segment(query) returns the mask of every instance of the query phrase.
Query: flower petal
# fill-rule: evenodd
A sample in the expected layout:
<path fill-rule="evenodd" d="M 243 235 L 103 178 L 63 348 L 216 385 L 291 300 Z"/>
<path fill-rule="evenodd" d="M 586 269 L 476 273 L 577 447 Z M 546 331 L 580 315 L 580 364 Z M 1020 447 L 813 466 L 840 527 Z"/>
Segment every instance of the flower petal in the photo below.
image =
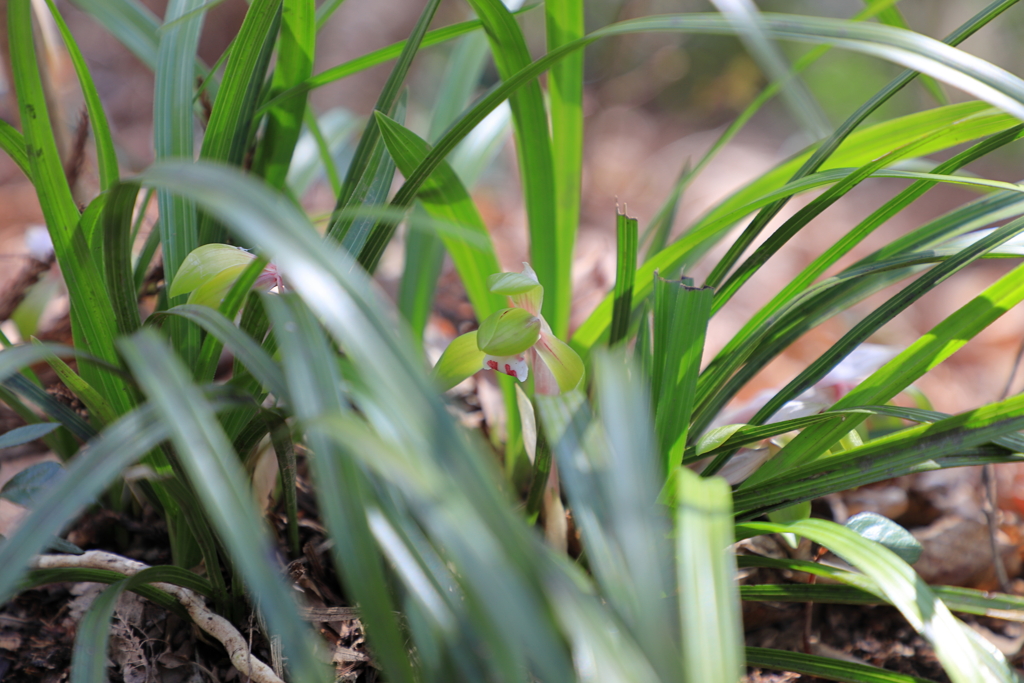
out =
<path fill-rule="evenodd" d="M 584 376 L 584 365 L 582 360 L 572 348 L 545 330 L 542 330 L 540 339 L 531 350 L 537 354 L 540 360 L 551 374 L 557 384 L 558 393 L 563 393 L 575 389 L 581 382 Z M 540 385 L 541 370 L 535 366 L 535 387 L 539 393 L 546 393 Z"/>
<path fill-rule="evenodd" d="M 477 347 L 477 331 L 472 331 L 453 340 L 445 350 L 434 367 L 431 376 L 441 391 L 446 391 L 477 372 L 481 369 L 485 354 Z"/>
<path fill-rule="evenodd" d="M 478 329 L 477 340 L 479 348 L 486 353 L 495 356 L 512 356 L 521 354 L 539 340 L 541 328 L 541 320 L 522 308 L 507 308 L 495 312 L 483 321 Z"/>
<path fill-rule="evenodd" d="M 485 355 L 483 363 L 483 369 L 489 369 L 512 377 L 517 379 L 521 382 L 525 382 L 529 374 L 528 363 L 522 354 L 510 356 L 503 356 Z"/>
<path fill-rule="evenodd" d="M 524 267 L 522 273 L 500 273 L 492 275 L 488 278 L 488 285 L 491 291 L 495 293 L 509 296 L 514 306 L 527 310 L 533 315 L 539 315 L 543 300 L 543 289 L 535 273 L 528 263 L 523 262 Z"/>
<path fill-rule="evenodd" d="M 203 283 L 194 289 L 189 296 L 187 303 L 208 306 L 217 309 L 236 281 L 248 266 L 247 264 L 228 267 L 206 278 Z"/>
<path fill-rule="evenodd" d="M 239 248 L 224 244 L 206 244 L 194 250 L 186 256 L 177 272 L 167 295 L 173 298 L 193 291 L 205 284 L 213 277 L 230 268 L 238 268 L 236 278 L 242 269 L 255 259 L 255 255 Z"/>

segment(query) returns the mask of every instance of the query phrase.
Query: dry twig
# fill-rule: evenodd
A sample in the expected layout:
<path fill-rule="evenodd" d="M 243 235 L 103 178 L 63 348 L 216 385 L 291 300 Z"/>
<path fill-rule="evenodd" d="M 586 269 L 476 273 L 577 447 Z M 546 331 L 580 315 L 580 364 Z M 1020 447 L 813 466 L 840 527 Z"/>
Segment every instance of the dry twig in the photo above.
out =
<path fill-rule="evenodd" d="M 188 589 L 167 583 L 153 583 L 154 586 L 174 596 L 188 612 L 197 626 L 223 644 L 232 663 L 238 671 L 247 676 L 255 683 L 284 683 L 269 666 L 251 654 L 245 638 L 227 619 L 209 610 L 199 595 Z M 41 569 L 72 567 L 110 570 L 130 577 L 150 567 L 146 564 L 103 551 L 89 551 L 81 555 L 41 555 L 34 560 L 33 567 Z"/>

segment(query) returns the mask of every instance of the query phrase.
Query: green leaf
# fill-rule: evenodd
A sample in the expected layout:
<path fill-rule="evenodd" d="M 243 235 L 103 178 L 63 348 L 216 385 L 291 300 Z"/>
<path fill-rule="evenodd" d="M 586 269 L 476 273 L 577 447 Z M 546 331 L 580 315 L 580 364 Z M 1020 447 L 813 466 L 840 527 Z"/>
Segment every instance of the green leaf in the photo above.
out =
<path fill-rule="evenodd" d="M 370 531 L 364 500 L 367 484 L 355 461 L 317 430 L 313 430 L 307 437 L 318 456 L 313 463 L 317 480 L 327 491 L 346 492 L 323 501 L 321 505 L 326 523 L 335 542 L 333 555 L 336 569 L 343 578 L 347 590 L 352 591 L 361 605 L 369 636 L 393 680 L 414 681 L 403 636 L 394 613 L 382 563 Z M 267 311 L 274 323 L 275 335 L 283 352 L 283 360 L 291 394 L 294 398 L 296 416 L 304 422 L 343 411 L 343 400 L 339 393 L 340 377 L 325 334 L 311 312 L 294 296 L 266 298 Z M 353 557 L 361 558 L 357 563 L 349 560 Z"/>
<path fill-rule="evenodd" d="M 477 330 L 459 336 L 448 345 L 435 365 L 431 375 L 440 391 L 447 391 L 482 369 L 484 360 L 486 354 L 480 350 L 477 341 Z"/>
<path fill-rule="evenodd" d="M 46 361 L 59 377 L 62 383 L 78 397 L 89 411 L 89 414 L 99 428 L 116 420 L 117 414 L 107 401 L 89 384 L 84 379 L 62 360 L 54 354 L 47 356 Z M 36 344 L 42 343 L 33 338 L 31 343 Z"/>
<path fill-rule="evenodd" d="M 372 116 L 368 121 L 347 171 L 341 194 L 337 198 L 335 213 L 340 215 L 329 224 L 327 231 L 328 236 L 340 241 L 346 236 L 351 224 L 341 212 L 364 203 L 380 165 L 384 146 L 381 141 L 377 118 Z M 439 4 L 439 0 L 428 0 L 409 38 L 403 47 L 397 63 L 391 73 L 373 109 L 385 114 L 390 114 L 398 99 L 399 91 Z M 374 242 L 376 236 L 372 231 L 368 238 L 360 238 L 355 250 L 349 249 L 371 273 L 379 260 L 364 253 L 363 241 L 368 245 Z"/>
<path fill-rule="evenodd" d="M 64 478 L 37 499 L 35 510 L 20 523 L 15 532 L 0 545 L 0 600 L 6 601 L 17 587 L 32 557 L 37 554 L 46 546 L 48 539 L 55 535 L 86 505 L 103 492 L 125 467 L 156 446 L 167 437 L 167 432 L 148 407 L 143 407 L 123 416 L 68 464 Z"/>
<path fill-rule="evenodd" d="M 254 125 L 254 114 L 261 93 L 281 19 L 282 0 L 252 0 L 230 48 L 230 57 L 206 127 L 199 158 L 241 166 L 250 144 Z M 223 229 L 215 225 L 207 215 L 201 215 L 198 225 L 198 244 L 224 241 Z M 171 30 L 171 23 L 166 23 L 162 31 Z M 183 15 L 177 21 L 187 21 Z"/>
<path fill-rule="evenodd" d="M 672 529 L 666 507 L 649 504 L 655 499 L 661 476 L 647 389 L 623 362 L 621 348 L 608 352 L 594 354 L 595 403 L 600 407 L 600 419 L 595 419 L 582 392 L 536 397 L 538 415 L 558 463 L 558 472 L 581 536 L 589 566 L 599 587 L 601 595 L 625 624 L 615 628 L 617 642 L 630 635 L 646 658 L 634 657 L 628 660 L 630 667 L 648 662 L 664 681 L 679 678 L 680 610 L 693 606 L 664 599 L 676 591 L 677 579 L 673 575 L 675 549 L 664 541 Z M 726 550 L 727 543 L 714 552 Z"/>
<path fill-rule="evenodd" d="M 59 31 L 75 70 L 84 99 L 95 144 L 101 191 L 107 191 L 119 181 L 118 163 L 109 124 L 103 109 L 96 87 L 84 58 L 66 23 L 52 0 L 47 0 L 47 5 Z"/>
<path fill-rule="evenodd" d="M 784 474 L 771 483 L 745 484 L 734 495 L 734 504 L 740 516 L 763 504 L 773 508 L 811 499 L 832 491 L 839 491 L 906 473 L 905 469 L 959 454 L 970 454 L 970 449 L 981 446 L 1000 436 L 1019 430 L 1024 426 L 1024 398 L 1015 397 L 930 424 L 921 425 L 898 431 L 870 441 L 861 446 L 829 455 L 795 468 L 784 470 Z M 843 435 L 851 429 L 850 424 L 864 419 L 862 414 L 852 414 L 838 426 Z M 834 424 L 827 422 L 807 427 L 801 434 Z"/>
<path fill-rule="evenodd" d="M 571 271 L 574 245 L 579 222 L 582 174 L 584 125 L 583 104 L 584 53 L 577 50 L 552 66 L 547 81 L 551 122 L 551 155 L 554 184 L 553 189 L 555 215 L 554 226 L 556 271 L 560 279 L 554 282 L 558 290 L 549 293 L 553 300 L 552 326 L 557 336 L 564 337 L 568 334 L 568 319 L 571 300 Z M 549 51 L 582 38 L 585 33 L 584 0 L 548 0 L 544 3 L 547 47 Z M 528 138 L 526 144 L 533 144 Z"/>
<path fill-rule="evenodd" d="M 783 671 L 789 671 L 825 679 L 847 683 L 934 683 L 929 680 L 867 665 L 807 654 L 755 647 L 746 647 L 745 651 L 747 666 Z"/>
<path fill-rule="evenodd" d="M 280 635 L 296 676 L 313 681 L 326 679 L 323 667 L 315 660 L 309 640 L 308 627 L 299 621 L 294 601 L 277 571 L 264 559 L 272 554 L 272 544 L 251 499 L 244 472 L 210 405 L 190 380 L 190 372 L 153 331 L 145 329 L 121 343 L 122 352 L 142 388 L 169 426 L 176 453 L 213 525 L 251 591 L 260 596 L 260 607 L 273 633 Z"/>
<path fill-rule="evenodd" d="M 444 263 L 445 247 L 439 236 L 423 230 L 410 230 L 406 236 L 406 257 L 397 299 L 399 309 L 409 322 L 417 339 L 422 338 L 434 298 L 434 291 Z M 433 140 L 440 136 L 474 97 L 489 56 L 486 36 L 477 33 L 460 39 L 448 57 L 447 67 L 435 97 L 428 139 Z M 494 159 L 493 141 L 500 138 L 502 127 L 498 126 L 488 140 L 483 135 L 474 149 L 467 149 L 470 145 L 464 145 L 461 149 L 470 153 L 477 152 L 474 164 L 456 164 L 457 172 L 465 184 L 473 185 L 479 177 L 481 168 Z M 426 213 L 422 206 L 414 209 L 411 227 L 417 224 L 417 218 Z M 397 156 L 387 140 L 387 133 L 382 126 L 382 133 L 393 159 Z M 477 311 L 477 318 L 481 319 L 488 314 Z M 498 271 L 497 261 L 488 273 Z M 401 171 L 402 162 L 396 162 Z"/>
<path fill-rule="evenodd" d="M 556 210 L 556 182 L 560 182 L 566 203 L 563 219 L 568 222 L 578 204 L 578 172 L 581 131 L 569 129 L 580 122 L 581 90 L 577 92 L 580 64 L 568 63 L 561 73 L 558 95 L 560 150 L 569 154 L 576 150 L 576 160 L 564 158 L 561 181 L 556 180 L 548 118 L 539 84 L 531 80 L 509 97 L 516 134 L 515 140 L 530 236 L 530 260 L 538 275 L 539 283 L 550 288 L 543 312 L 556 336 L 566 337 L 571 299 L 570 270 L 576 223 L 559 225 Z M 484 24 L 499 74 L 506 82 L 515 74 L 530 65 L 531 59 L 524 37 L 513 16 L 500 0 L 470 0 L 470 4 Z M 573 3 L 558 8 L 563 20 L 571 18 L 571 23 L 560 24 L 558 35 L 550 40 L 570 40 L 578 27 Z"/>
<path fill-rule="evenodd" d="M 158 160 L 175 158 L 192 160 L 194 152 L 194 131 L 193 100 L 195 89 L 194 64 L 205 14 L 205 0 L 170 0 L 164 18 L 167 27 L 160 30 L 155 73 L 153 112 L 153 134 L 155 153 Z M 158 194 L 160 238 L 165 281 L 173 283 L 184 259 L 200 245 L 197 213 L 194 205 L 186 199 L 160 190 Z M 174 348 L 182 352 L 190 363 L 199 352 L 200 336 L 197 329 L 186 324 L 174 324 L 169 329 Z M 168 305 L 184 303 L 180 297 L 169 297 Z"/>
<path fill-rule="evenodd" d="M 31 179 L 31 167 L 27 152 L 26 144 L 22 133 L 5 121 L 0 121 L 0 146 L 8 155 L 25 175 Z"/>
<path fill-rule="evenodd" d="M 65 474 L 64 468 L 58 463 L 51 461 L 44 461 L 31 466 L 18 472 L 0 488 L 0 497 L 20 505 L 31 508 L 35 499 L 43 492 L 57 484 Z M 31 425 L 20 429 L 31 429 L 40 425 Z"/>
<path fill-rule="evenodd" d="M 896 555 L 909 564 L 916 563 L 923 551 L 923 547 L 919 541 L 903 527 L 884 516 L 871 512 L 863 512 L 850 518 L 845 525 L 865 538 L 876 542 L 893 551 Z"/>
<path fill-rule="evenodd" d="M 271 99 L 311 77 L 316 43 L 316 26 L 314 5 L 307 0 L 285 0 L 282 4 L 281 29 L 278 41 L 277 57 L 268 95 Z M 307 109 L 305 95 L 299 94 L 281 100 L 268 111 L 266 129 L 257 151 L 253 165 L 254 172 L 265 179 L 268 184 L 279 189 L 284 188 L 296 143 L 299 139 L 304 115 Z M 254 112 L 248 114 L 255 120 Z"/>
<path fill-rule="evenodd" d="M 655 424 L 662 453 L 663 473 L 666 478 L 681 462 L 686 444 L 695 388 L 699 371 L 713 295 L 711 288 L 694 288 L 689 281 L 670 281 L 657 276 L 654 293 L 654 335 L 652 383 L 652 395 L 656 407 Z"/>
<path fill-rule="evenodd" d="M 743 633 L 738 588 L 735 581 L 736 562 L 731 550 L 733 539 L 733 520 L 729 485 L 721 478 L 704 479 L 686 468 L 678 470 L 676 509 L 676 544 L 680 618 L 682 625 L 682 651 L 684 678 L 689 681 L 736 681 L 744 675 Z"/>
<path fill-rule="evenodd" d="M 632 315 L 632 299 L 636 270 L 638 229 L 638 220 L 617 212 L 617 261 L 616 278 L 613 296 L 614 301 L 609 336 L 609 346 L 614 345 L 627 337 Z"/>
<path fill-rule="evenodd" d="M 419 198 L 427 212 L 436 219 L 449 221 L 469 230 L 474 236 L 480 235 L 482 246 L 446 233 L 439 234 L 464 284 L 478 319 L 482 320 L 506 305 L 501 296 L 493 294 L 486 287 L 487 277 L 501 270 L 489 234 L 471 198 L 459 179 L 446 163 L 442 163 L 420 190 Z M 411 173 L 429 152 L 430 146 L 413 133 L 377 111 L 376 116 L 383 141 L 402 174 Z"/>
<path fill-rule="evenodd" d="M 277 396 L 283 399 L 288 396 L 284 378 L 278 365 L 264 349 L 251 337 L 237 327 L 221 313 L 206 306 L 190 305 L 186 304 L 174 307 L 164 312 L 154 314 L 149 320 L 156 322 L 167 316 L 178 316 L 189 320 L 199 325 L 211 335 L 224 343 L 240 363 L 265 387 Z"/>
<path fill-rule="evenodd" d="M 39 439 L 55 430 L 61 426 L 59 423 L 39 423 L 26 425 L 9 430 L 0 436 L 0 449 L 12 448 Z"/>
<path fill-rule="evenodd" d="M 70 295 L 72 330 L 76 344 L 115 366 L 119 361 L 112 342 L 116 328 L 103 277 L 94 257 L 90 252 L 80 224 L 81 217 L 68 185 L 56 144 L 44 93 L 33 39 L 11 41 L 11 63 L 31 170 L 30 176 L 36 189 L 58 261 Z M 121 379 L 84 362 L 81 369 L 85 378 L 102 392 L 109 402 L 121 413 L 132 405 L 131 395 Z M 13 35 L 34 36 L 29 3 L 16 3 L 9 7 L 8 28 Z"/>
<path fill-rule="evenodd" d="M 842 409 L 863 404 L 882 404 L 894 397 L 898 392 L 951 355 L 979 332 L 1024 298 L 1024 266 L 1019 266 L 948 317 L 836 403 L 832 409 Z M 844 434 L 864 419 L 854 416 L 839 426 L 815 425 L 800 433 L 774 458 L 766 463 L 745 485 L 751 485 L 812 459 L 830 447 Z"/>
<path fill-rule="evenodd" d="M 477 331 L 477 346 L 486 354 L 497 356 L 511 356 L 523 353 L 540 339 L 541 331 L 541 320 L 522 308 L 507 308 L 495 312 L 484 320 Z"/>
<path fill-rule="evenodd" d="M 231 284 L 246 267 L 257 257 L 243 249 L 225 244 L 206 244 L 195 249 L 184 258 L 176 275 L 173 280 L 168 293 L 170 297 L 175 298 L 195 291 L 207 285 L 218 276 L 226 272 L 230 275 L 225 289 L 223 280 L 218 282 L 218 290 L 223 288 L 225 295 Z M 219 306 L 220 298 L 213 307 Z"/>
<path fill-rule="evenodd" d="M 930 642 L 947 673 L 955 683 L 975 681 L 982 675 L 990 680 L 1011 682 L 1017 679 L 1003 657 L 985 649 L 968 635 L 966 627 L 957 621 L 914 570 L 891 551 L 863 538 L 853 531 L 824 520 L 811 519 L 788 524 L 750 523 L 736 526 L 739 536 L 791 532 L 806 537 L 824 546 L 876 581 L 883 593 L 917 631 Z"/>

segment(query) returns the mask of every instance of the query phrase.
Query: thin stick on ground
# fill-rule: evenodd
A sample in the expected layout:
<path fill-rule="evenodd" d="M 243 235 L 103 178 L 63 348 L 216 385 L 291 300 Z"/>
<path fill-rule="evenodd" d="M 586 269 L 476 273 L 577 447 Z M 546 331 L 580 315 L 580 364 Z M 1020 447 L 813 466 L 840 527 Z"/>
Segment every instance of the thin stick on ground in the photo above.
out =
<path fill-rule="evenodd" d="M 234 667 L 254 683 L 284 683 L 267 664 L 252 655 L 244 637 L 227 619 L 209 610 L 200 595 L 186 588 L 166 583 L 153 583 L 154 586 L 174 596 L 188 612 L 197 626 L 223 644 Z M 148 569 L 148 565 L 112 553 L 100 551 L 89 551 L 81 555 L 39 555 L 33 563 L 33 568 L 46 569 L 73 567 L 110 570 L 130 577 L 143 570 Z"/>

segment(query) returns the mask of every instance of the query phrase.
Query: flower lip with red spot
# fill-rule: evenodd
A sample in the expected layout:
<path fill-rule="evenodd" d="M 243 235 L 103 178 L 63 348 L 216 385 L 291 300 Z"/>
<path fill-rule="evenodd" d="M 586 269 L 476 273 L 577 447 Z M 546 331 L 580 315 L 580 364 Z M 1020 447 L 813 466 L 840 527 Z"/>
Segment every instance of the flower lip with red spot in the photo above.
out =
<path fill-rule="evenodd" d="M 493 370 L 525 382 L 532 371 L 534 378 L 534 389 L 538 394 L 553 395 L 573 390 L 581 384 L 584 374 L 583 360 L 568 345 L 556 338 L 540 312 L 543 302 L 543 288 L 530 265 L 525 263 L 521 273 L 497 273 L 488 279 L 490 291 L 508 296 L 511 307 L 497 311 L 486 318 L 477 330 L 459 337 L 450 344 L 436 364 L 433 374 L 443 389 L 450 388 L 480 368 Z"/>

